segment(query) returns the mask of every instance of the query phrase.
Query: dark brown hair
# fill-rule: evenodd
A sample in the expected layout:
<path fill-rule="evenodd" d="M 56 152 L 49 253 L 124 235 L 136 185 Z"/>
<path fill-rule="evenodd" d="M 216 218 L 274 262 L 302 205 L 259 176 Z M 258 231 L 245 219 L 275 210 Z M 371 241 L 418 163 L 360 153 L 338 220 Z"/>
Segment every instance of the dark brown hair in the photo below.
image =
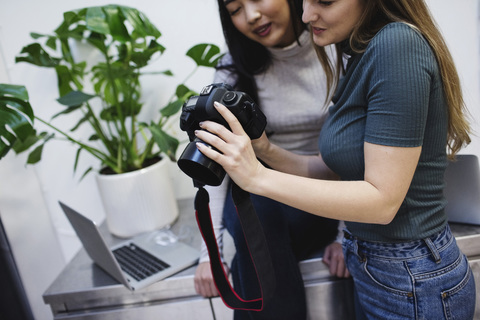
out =
<path fill-rule="evenodd" d="M 228 65 L 219 65 L 216 69 L 227 69 L 237 76 L 236 89 L 246 92 L 256 101 L 258 101 L 258 92 L 254 77 L 256 75 L 265 72 L 272 63 L 272 59 L 269 50 L 259 43 L 250 39 L 243 34 L 235 27 L 227 10 L 225 5 L 224 0 L 218 0 L 218 5 L 221 23 L 227 47 L 232 58 L 232 63 Z M 294 0 L 286 0 L 290 9 L 290 15 L 294 29 L 294 33 L 298 41 L 299 36 L 305 28 L 305 26 L 302 21 L 302 1 Z"/>

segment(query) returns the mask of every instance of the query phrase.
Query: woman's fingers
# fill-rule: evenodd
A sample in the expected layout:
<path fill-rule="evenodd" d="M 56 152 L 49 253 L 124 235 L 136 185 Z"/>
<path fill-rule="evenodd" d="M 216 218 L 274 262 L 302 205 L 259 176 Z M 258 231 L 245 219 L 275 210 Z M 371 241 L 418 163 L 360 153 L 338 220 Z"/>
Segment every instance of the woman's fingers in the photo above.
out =
<path fill-rule="evenodd" d="M 197 147 L 208 157 L 222 165 L 226 165 L 221 161 L 222 155 L 225 155 L 238 159 L 239 155 L 249 148 L 251 144 L 250 139 L 244 131 L 242 126 L 233 113 L 220 103 L 216 102 L 214 104 L 216 108 L 221 115 L 227 122 L 231 130 L 228 129 L 223 125 L 213 121 L 205 121 L 200 123 L 201 130 L 196 130 L 195 135 L 206 144 L 198 143 Z M 216 150 L 207 147 L 209 146 L 213 146 Z"/>
<path fill-rule="evenodd" d="M 212 121 L 205 121 L 200 124 L 201 130 L 195 130 L 196 137 L 202 141 L 197 142 L 197 148 L 206 156 L 219 164 L 226 170 L 229 175 L 240 187 L 245 188 L 252 184 L 252 179 L 256 177 L 256 173 L 261 166 L 254 152 L 250 139 L 233 113 L 231 113 L 226 107 L 216 103 L 216 107 L 219 112 L 226 120 L 232 131 L 220 124 Z"/>
<path fill-rule="evenodd" d="M 194 284 L 196 292 L 204 297 L 211 297 L 218 296 L 218 292 L 215 285 L 212 273 L 211 274 L 210 263 L 208 262 L 203 262 L 198 265 L 195 273 L 194 280 Z"/>
<path fill-rule="evenodd" d="M 229 125 L 233 133 L 238 134 L 245 134 L 245 132 L 241 124 L 233 113 L 227 108 L 225 106 L 218 102 L 214 102 L 214 106 L 215 108 L 222 116 L 227 122 Z"/>

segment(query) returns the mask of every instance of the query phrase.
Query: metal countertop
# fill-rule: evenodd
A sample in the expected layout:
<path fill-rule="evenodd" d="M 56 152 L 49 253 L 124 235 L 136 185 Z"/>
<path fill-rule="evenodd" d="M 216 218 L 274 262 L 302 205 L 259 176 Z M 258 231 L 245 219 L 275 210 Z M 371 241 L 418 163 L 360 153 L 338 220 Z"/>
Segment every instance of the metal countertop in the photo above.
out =
<path fill-rule="evenodd" d="M 174 299 L 204 299 L 196 294 L 193 283 L 193 278 L 195 270 L 194 266 L 141 290 L 131 292 L 97 266 L 93 262 L 82 248 L 45 292 L 43 296 L 44 302 L 50 306 L 54 314 L 70 311 L 107 307 L 117 305 L 139 305 L 153 302 L 157 303 L 168 302 Z M 171 229 L 181 240 L 195 247 L 200 248 L 201 236 L 196 223 L 192 199 L 179 200 L 179 217 Z M 480 226 L 457 224 L 451 224 L 452 230 L 462 251 L 471 259 L 480 259 Z M 305 281 L 330 281 L 334 279 L 329 275 L 328 270 L 322 262 L 319 256 L 308 260 L 302 261 L 300 265 Z M 228 235 L 225 240 L 224 251 L 226 261 L 230 261 L 234 252 L 233 244 Z M 100 226 L 107 243 L 114 244 L 125 239 L 116 238 L 109 233 L 104 223 Z"/>

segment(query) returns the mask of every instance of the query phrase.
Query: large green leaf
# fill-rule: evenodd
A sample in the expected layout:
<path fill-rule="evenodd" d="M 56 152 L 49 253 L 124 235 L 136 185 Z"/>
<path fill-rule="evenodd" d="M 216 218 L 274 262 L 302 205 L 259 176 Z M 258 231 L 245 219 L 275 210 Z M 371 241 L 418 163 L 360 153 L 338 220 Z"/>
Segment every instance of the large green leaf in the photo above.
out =
<path fill-rule="evenodd" d="M 110 30 L 108 22 L 106 18 L 106 15 L 102 7 L 91 7 L 87 8 L 85 21 L 88 29 L 95 32 L 102 34 L 109 34 Z"/>
<path fill-rule="evenodd" d="M 204 43 L 200 44 L 194 46 L 187 51 L 186 55 L 190 57 L 195 61 L 198 66 L 213 67 L 217 65 L 219 59 L 224 55 L 220 53 L 219 47 L 213 44 Z"/>
<path fill-rule="evenodd" d="M 107 19 L 110 29 L 110 33 L 114 40 L 122 42 L 132 41 L 132 39 L 125 23 L 125 18 L 119 8 L 115 6 L 108 6 L 104 8 L 107 15 Z"/>
<path fill-rule="evenodd" d="M 46 46 L 52 48 L 50 49 L 56 50 L 57 46 L 57 38 L 53 36 L 46 35 L 33 32 L 29 35 L 34 39 L 36 39 L 47 38 L 46 42 Z"/>
<path fill-rule="evenodd" d="M 86 9 L 86 8 L 83 9 L 75 11 L 70 11 L 64 12 L 63 16 L 64 20 L 63 21 L 60 25 L 55 31 L 55 32 L 59 37 L 60 38 L 67 38 L 72 35 L 71 30 L 71 26 L 74 26 L 80 23 L 85 19 Z"/>
<path fill-rule="evenodd" d="M 73 112 L 82 108 L 86 102 L 93 98 L 97 97 L 97 96 L 84 93 L 80 91 L 71 91 L 63 96 L 57 99 L 59 103 L 68 107 L 63 110 L 59 112 L 52 116 L 52 120 L 61 115 L 69 114 Z"/>
<path fill-rule="evenodd" d="M 39 134 L 38 135 L 34 134 L 31 135 L 24 140 L 23 141 L 19 139 L 16 140 L 13 146 L 13 149 L 17 154 L 26 151 L 31 147 L 46 137 L 48 133 L 44 132 L 43 132 Z"/>
<path fill-rule="evenodd" d="M 124 6 L 114 5 L 106 5 L 108 6 L 96 7 L 91 7 L 87 9 L 86 18 L 87 27 L 91 30 L 103 34 L 110 34 L 115 41 L 125 42 L 129 41 L 134 42 L 132 35 L 136 37 L 145 37 L 150 36 L 156 38 L 160 37 L 161 34 L 158 30 L 148 19 L 145 15 L 136 9 Z M 130 33 L 126 24 L 127 20 L 132 30 Z"/>
<path fill-rule="evenodd" d="M 161 109 L 160 112 L 164 117 L 169 117 L 177 113 L 181 108 L 184 102 L 184 100 L 178 99 L 172 102 L 171 102 Z"/>
<path fill-rule="evenodd" d="M 57 81 L 58 89 L 60 96 L 63 96 L 67 94 L 73 90 L 72 84 L 74 83 L 74 78 L 71 71 L 67 66 L 63 65 L 56 65 L 55 69 L 57 76 Z"/>
<path fill-rule="evenodd" d="M 139 68 L 146 66 L 151 59 L 156 53 L 160 53 L 161 54 L 165 51 L 165 47 L 164 47 L 154 40 L 151 40 L 147 48 L 141 51 L 136 51 L 132 53 L 131 54 L 131 59 L 136 65 Z"/>
<path fill-rule="evenodd" d="M 42 137 L 43 143 L 41 144 L 32 151 L 29 155 L 27 161 L 28 164 L 34 164 L 40 161 L 42 156 L 43 148 L 43 147 L 49 140 L 53 139 L 55 135 L 53 133 L 51 134 L 46 134 L 42 135 Z"/>
<path fill-rule="evenodd" d="M 82 105 L 78 105 L 74 106 L 68 107 L 52 116 L 51 120 L 52 119 L 54 119 L 61 115 L 69 114 L 73 112 L 82 108 Z"/>
<path fill-rule="evenodd" d="M 95 32 L 91 32 L 91 33 L 87 38 L 88 43 L 100 50 L 103 54 L 103 55 L 107 55 L 108 53 L 108 46 L 107 48 L 108 43 L 106 43 L 106 39 L 107 39 L 106 35 Z"/>
<path fill-rule="evenodd" d="M 37 43 L 33 43 L 24 47 L 21 51 L 19 56 L 16 57 L 15 62 L 26 62 L 42 67 L 54 67 L 60 63 L 60 59 L 52 57 L 43 49 L 41 45 Z"/>
<path fill-rule="evenodd" d="M 176 93 L 177 98 L 176 100 L 171 102 L 161 109 L 160 112 L 161 113 L 163 117 L 167 117 L 167 118 L 176 114 L 181 108 L 187 99 L 192 96 L 197 94 L 196 92 L 191 90 L 187 87 L 182 84 L 177 86 Z"/>
<path fill-rule="evenodd" d="M 87 94 L 86 93 L 79 91 L 72 91 L 57 99 L 58 102 L 63 105 L 71 107 L 81 105 L 93 98 L 97 96 L 93 95 Z"/>
<path fill-rule="evenodd" d="M 44 143 L 42 143 L 42 144 L 36 147 L 29 155 L 27 160 L 27 164 L 33 164 L 37 163 L 41 160 L 43 151 Z"/>
<path fill-rule="evenodd" d="M 147 127 L 151 132 L 157 146 L 173 161 L 175 161 L 175 154 L 179 144 L 179 141 L 175 138 L 166 133 L 163 129 L 156 125 L 154 124 Z"/>
<path fill-rule="evenodd" d="M 109 28 L 109 33 L 115 41 L 126 42 L 131 42 L 132 38 L 125 24 L 125 18 L 122 13 L 118 6 L 110 5 L 102 8 L 106 16 L 105 18 Z M 88 19 L 87 24 L 88 26 Z"/>
<path fill-rule="evenodd" d="M 15 135 L 14 135 L 7 130 L 5 130 L 5 128 L 0 126 L 0 159 L 4 157 L 9 151 L 14 143 L 16 139 Z M 1 113 L 0 111 L 0 115 L 1 117 Z"/>
<path fill-rule="evenodd" d="M 177 86 L 176 91 L 176 96 L 180 98 L 184 101 L 185 101 L 189 98 L 194 95 L 197 95 L 197 92 L 193 91 L 183 84 L 181 84 Z"/>
<path fill-rule="evenodd" d="M 0 119 L 0 125 L 4 126 L 7 125 L 15 131 L 15 128 L 33 123 L 34 119 L 33 110 L 28 100 L 28 94 L 26 88 L 23 86 L 4 84 L 0 84 L 0 109 L 3 113 Z M 20 138 L 22 138 L 22 134 L 20 132 Z M 12 121 L 19 121 L 17 122 L 10 122 Z"/>
<path fill-rule="evenodd" d="M 158 39 L 161 35 L 160 31 L 156 28 L 144 14 L 135 9 L 123 6 L 118 7 L 120 8 L 126 18 L 132 26 L 136 34 L 141 37 L 145 37 L 150 36 Z"/>
<path fill-rule="evenodd" d="M 0 84 L 0 158 L 6 155 L 17 139 L 25 140 L 31 135 L 35 133 L 33 126 L 34 114 L 28 99 L 28 93 L 25 87 L 23 86 L 4 84 Z"/>

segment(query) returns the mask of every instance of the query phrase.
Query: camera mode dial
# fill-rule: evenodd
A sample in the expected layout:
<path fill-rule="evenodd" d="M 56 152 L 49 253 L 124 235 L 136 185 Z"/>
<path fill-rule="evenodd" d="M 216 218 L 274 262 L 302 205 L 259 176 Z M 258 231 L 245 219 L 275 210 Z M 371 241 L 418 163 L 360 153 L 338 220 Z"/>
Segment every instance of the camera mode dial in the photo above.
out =
<path fill-rule="evenodd" d="M 224 95 L 223 100 L 226 104 L 230 104 L 230 103 L 234 102 L 237 97 L 236 93 L 232 91 L 229 91 Z"/>

